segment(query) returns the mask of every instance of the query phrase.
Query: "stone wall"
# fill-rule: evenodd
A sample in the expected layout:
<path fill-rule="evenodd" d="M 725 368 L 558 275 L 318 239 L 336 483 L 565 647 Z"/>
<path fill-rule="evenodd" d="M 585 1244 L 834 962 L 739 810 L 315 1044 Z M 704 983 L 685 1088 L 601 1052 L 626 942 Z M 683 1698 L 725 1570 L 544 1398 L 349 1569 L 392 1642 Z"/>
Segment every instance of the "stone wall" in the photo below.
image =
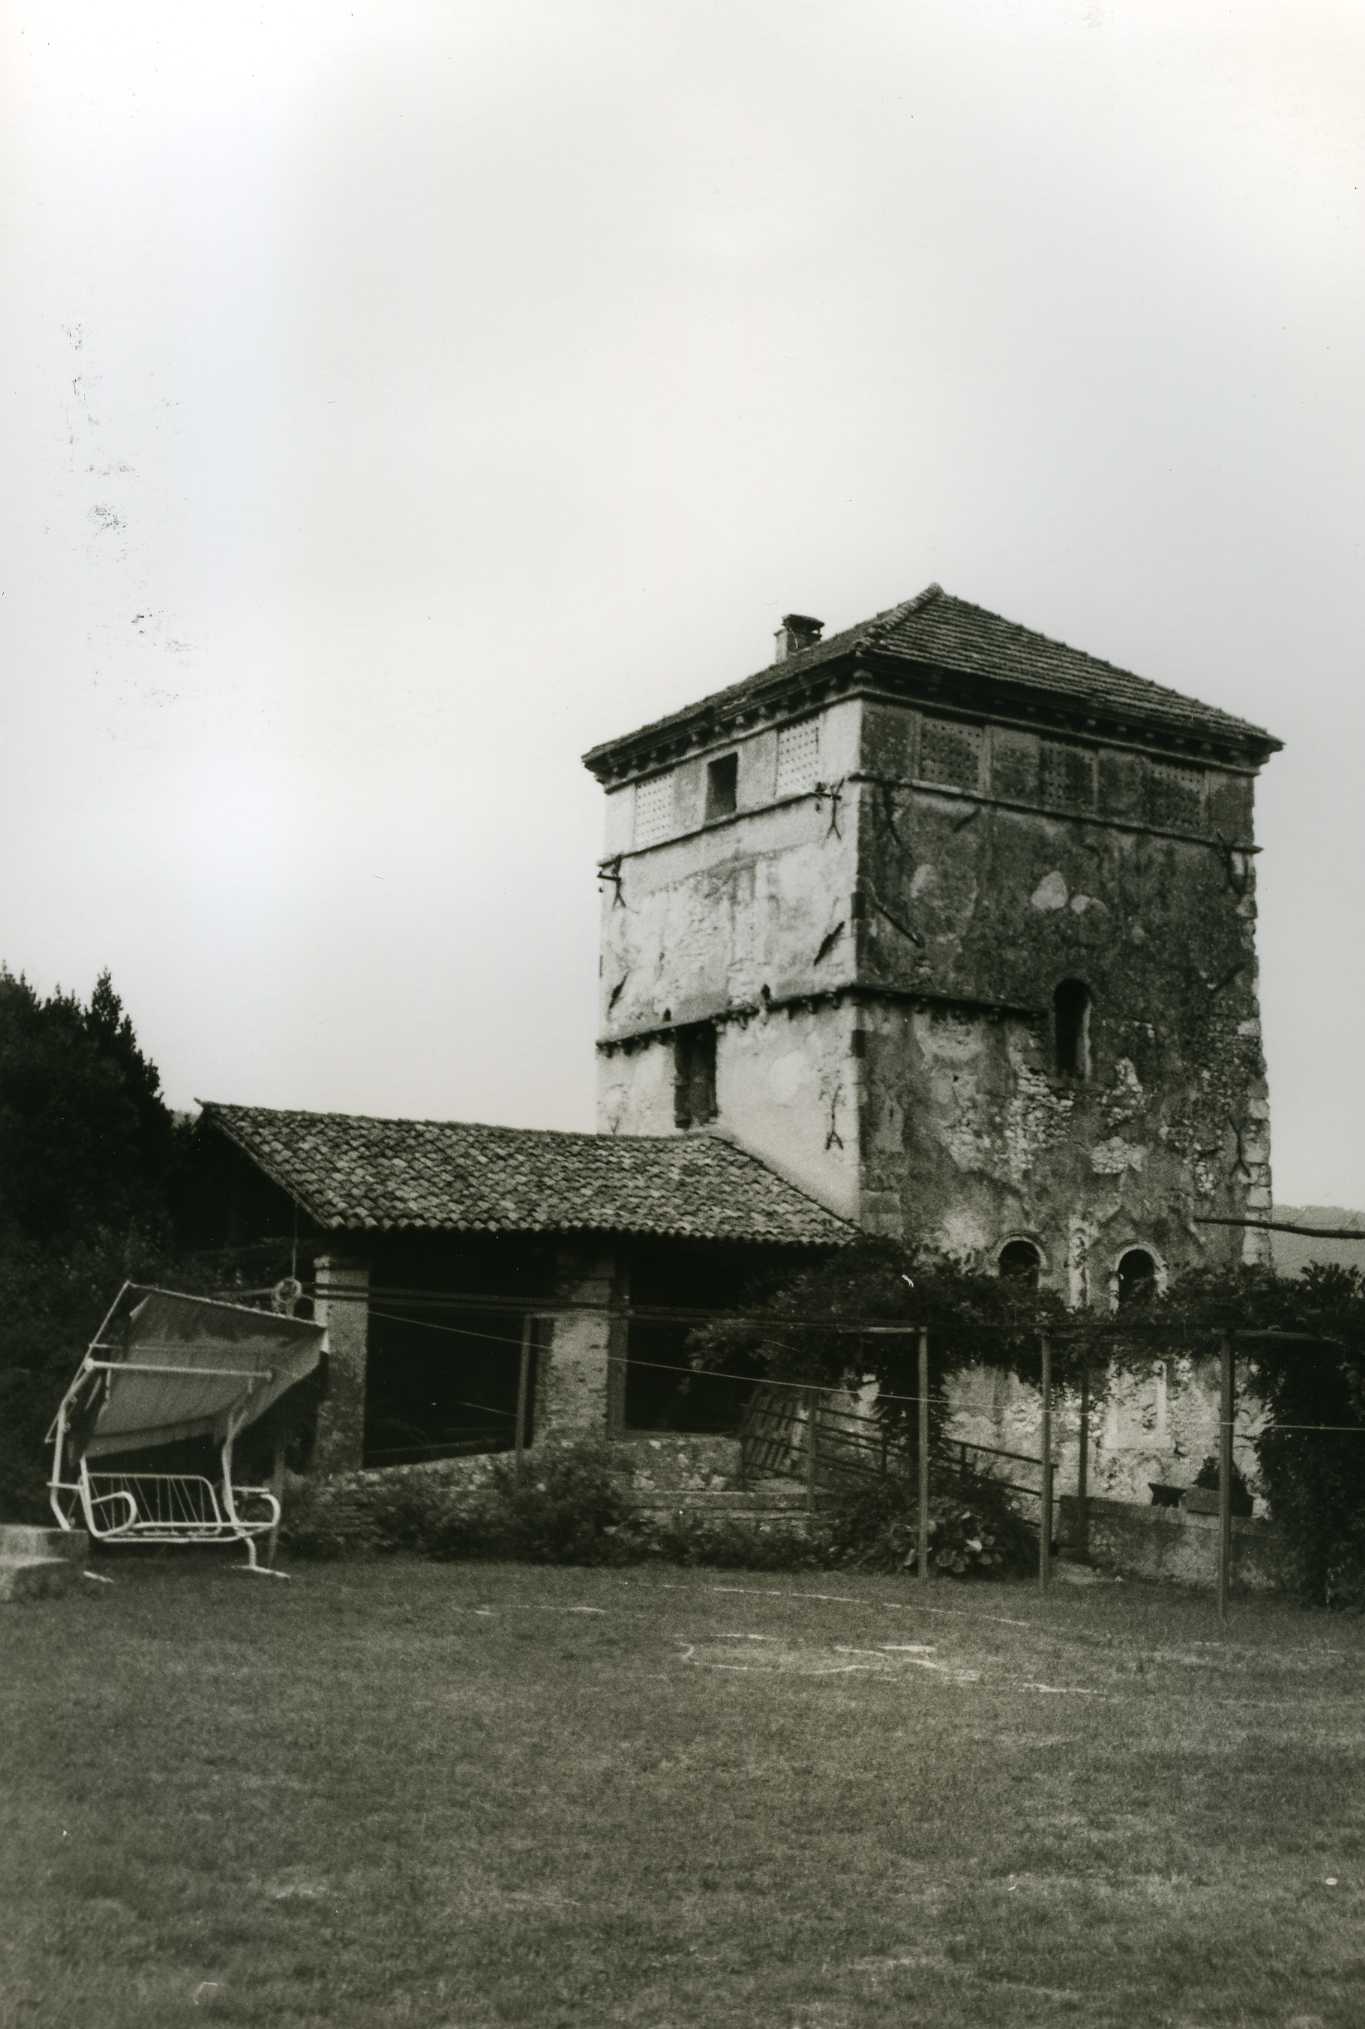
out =
<path fill-rule="evenodd" d="M 1159 759 L 1092 741 L 1067 745 L 1084 772 L 1085 812 L 1027 807 L 1001 796 L 1000 742 L 1037 799 L 1039 736 L 982 727 L 975 789 L 930 785 L 924 713 L 869 703 L 863 729 L 864 788 L 859 824 L 859 979 L 925 997 L 866 1014 L 866 1189 L 898 1198 L 903 1230 L 986 1261 L 1005 1237 L 1032 1237 L 1046 1256 L 1046 1280 L 1072 1303 L 1108 1302 L 1118 1257 L 1129 1246 L 1146 1246 L 1164 1267 L 1235 1258 L 1265 1238 L 1193 1225 L 1191 1213 L 1240 1214 L 1269 1208 L 1268 1110 L 1257 1001 L 1250 775 L 1225 767 L 1167 769 Z M 1053 990 L 1062 979 L 1083 980 L 1092 994 L 1087 1075 L 1062 1074 L 1054 1058 Z M 1152 784 L 1177 775 L 1189 809 L 1155 823 Z"/>
<path fill-rule="evenodd" d="M 1108 1499 L 1091 1499 L 1088 1504 L 1088 1553 L 1092 1562 L 1128 1577 L 1212 1589 L 1218 1584 L 1219 1516 L 1190 1514 L 1181 1509 L 1134 1505 Z M 1287 1582 L 1289 1557 L 1279 1532 L 1267 1519 L 1234 1517 L 1232 1524 L 1233 1548 L 1231 1583 L 1244 1591 L 1280 1590 Z M 1059 1502 L 1059 1531 L 1068 1544 L 1080 1543 L 1078 1503 L 1067 1496 Z"/>
<path fill-rule="evenodd" d="M 315 1263 L 316 1296 L 313 1316 L 325 1327 L 323 1385 L 318 1412 L 313 1462 L 315 1471 L 330 1476 L 360 1467 L 364 1453 L 366 1376 L 368 1353 L 368 1316 L 369 1264 L 364 1260 L 332 1255 L 318 1257 Z"/>
<path fill-rule="evenodd" d="M 586 1308 L 562 1311 L 542 1321 L 535 1421 L 536 1436 L 541 1440 L 606 1435 L 619 1424 L 624 1385 L 624 1325 L 605 1313 L 625 1295 L 616 1249 L 596 1249 L 570 1244 L 561 1248 L 556 1263 L 557 1297 L 576 1305 L 602 1305 L 601 1311 Z"/>
<path fill-rule="evenodd" d="M 1095 1494 L 1141 1503 L 1149 1501 L 1152 1481 L 1182 1486 L 1192 1484 L 1204 1460 L 1218 1451 L 1219 1385 L 1216 1362 L 1176 1359 L 1155 1363 L 1150 1377 L 1118 1380 L 1108 1400 L 1091 1408 L 1087 1484 Z M 981 1369 L 958 1376 L 952 1390 L 951 1434 L 973 1443 L 1035 1456 L 1041 1449 L 1041 1405 L 1037 1390 L 1004 1374 Z M 1058 1491 L 1074 1491 L 1079 1478 L 1079 1399 L 1058 1389 L 1054 1403 L 1053 1442 Z M 1254 1438 L 1263 1416 L 1256 1402 L 1244 1397 L 1237 1407 L 1234 1458 L 1253 1493 L 1259 1487 Z"/>

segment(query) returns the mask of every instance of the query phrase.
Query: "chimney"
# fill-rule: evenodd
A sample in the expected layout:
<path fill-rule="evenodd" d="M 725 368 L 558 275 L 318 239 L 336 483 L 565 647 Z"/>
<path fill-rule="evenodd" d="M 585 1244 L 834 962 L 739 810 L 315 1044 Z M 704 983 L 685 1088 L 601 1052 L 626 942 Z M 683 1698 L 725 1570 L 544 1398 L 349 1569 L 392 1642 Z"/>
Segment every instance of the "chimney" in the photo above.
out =
<path fill-rule="evenodd" d="M 776 645 L 775 661 L 783 660 L 817 644 L 821 639 L 824 621 L 809 616 L 792 613 L 784 616 L 775 637 Z"/>

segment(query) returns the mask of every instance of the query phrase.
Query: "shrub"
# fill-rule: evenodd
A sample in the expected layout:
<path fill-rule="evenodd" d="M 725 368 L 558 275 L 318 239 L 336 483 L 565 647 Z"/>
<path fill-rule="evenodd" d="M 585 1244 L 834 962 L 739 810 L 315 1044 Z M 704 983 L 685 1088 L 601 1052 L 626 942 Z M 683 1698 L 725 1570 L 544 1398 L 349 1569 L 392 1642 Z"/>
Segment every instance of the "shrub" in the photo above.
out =
<path fill-rule="evenodd" d="M 351 1480 L 320 1480 L 291 1474 L 286 1481 L 280 1530 L 281 1546 L 294 1556 L 329 1560 L 371 1554 L 380 1547 L 381 1537 L 367 1501 L 365 1488 Z"/>
<path fill-rule="evenodd" d="M 448 1554 L 451 1543 L 467 1537 L 476 1544 L 484 1532 L 483 1489 L 460 1486 L 433 1474 L 416 1472 L 388 1473 L 366 1482 L 361 1497 L 377 1548 L 384 1552 L 405 1552 L 428 1555 L 438 1552 Z"/>
<path fill-rule="evenodd" d="M 825 1560 L 825 1545 L 821 1531 L 812 1533 L 785 1520 L 760 1520 L 743 1517 L 714 1518 L 681 1510 L 639 1534 L 638 1552 L 676 1565 L 763 1571 L 802 1570 L 820 1566 Z"/>
<path fill-rule="evenodd" d="M 1028 1568 L 1036 1556 L 1036 1539 L 1013 1505 L 1007 1490 L 987 1477 L 960 1468 L 950 1471 L 940 1465 L 933 1475 L 929 1507 L 929 1561 L 932 1569 L 955 1576 L 986 1575 L 997 1577 Z M 889 1571 L 913 1566 L 918 1555 L 918 1498 L 912 1481 L 889 1475 L 839 1495 L 824 1520 L 829 1561 L 865 1569 Z"/>
<path fill-rule="evenodd" d="M 487 1551 L 532 1562 L 584 1564 L 626 1561 L 638 1532 L 636 1512 L 613 1448 L 604 1441 L 588 1440 L 543 1448 L 525 1459 L 520 1477 L 514 1459 L 501 1459 L 490 1474 L 479 1526 L 487 1530 L 479 1546 Z M 453 1544 L 444 1554 L 462 1554 Z"/>

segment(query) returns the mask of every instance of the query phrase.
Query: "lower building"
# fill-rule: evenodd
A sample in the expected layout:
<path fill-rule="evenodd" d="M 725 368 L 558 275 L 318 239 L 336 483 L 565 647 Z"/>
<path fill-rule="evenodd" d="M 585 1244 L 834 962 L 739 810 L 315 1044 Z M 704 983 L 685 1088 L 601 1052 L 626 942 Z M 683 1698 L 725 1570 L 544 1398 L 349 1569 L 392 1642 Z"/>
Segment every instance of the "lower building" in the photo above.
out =
<path fill-rule="evenodd" d="M 237 1232 L 288 1237 L 328 1335 L 311 1462 L 326 1472 L 404 1464 L 511 1446 L 520 1423 L 525 1439 L 657 1430 L 714 1431 L 736 1428 L 748 1381 L 695 1374 L 684 1353 L 689 1312 L 739 1306 L 756 1283 L 855 1237 L 855 1230 L 755 1158 L 718 1137 L 612 1137 L 445 1122 L 389 1120 L 206 1103 L 202 1129 L 231 1145 L 224 1195 L 238 1198 Z"/>

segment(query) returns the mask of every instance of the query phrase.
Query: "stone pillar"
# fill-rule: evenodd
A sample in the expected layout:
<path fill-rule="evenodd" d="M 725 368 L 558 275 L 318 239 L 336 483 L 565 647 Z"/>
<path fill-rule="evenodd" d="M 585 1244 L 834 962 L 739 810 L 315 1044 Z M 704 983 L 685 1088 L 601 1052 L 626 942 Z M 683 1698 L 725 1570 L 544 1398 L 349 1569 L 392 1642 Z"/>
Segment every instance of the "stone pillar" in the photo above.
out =
<path fill-rule="evenodd" d="M 320 1256 L 315 1262 L 315 1319 L 326 1327 L 323 1393 L 319 1409 L 313 1469 L 320 1474 L 335 1474 L 359 1468 L 363 1462 L 368 1326 L 369 1264 L 335 1256 Z"/>
<path fill-rule="evenodd" d="M 548 1343 L 542 1357 L 538 1392 L 537 1441 L 608 1435 L 612 1425 L 613 1373 L 625 1370 L 612 1367 L 611 1356 L 625 1328 L 614 1328 L 608 1312 L 615 1296 L 615 1251 L 570 1245 L 561 1248 L 556 1263 L 556 1297 L 575 1305 L 601 1304 L 601 1309 L 577 1308 L 560 1312 L 548 1319 Z"/>

